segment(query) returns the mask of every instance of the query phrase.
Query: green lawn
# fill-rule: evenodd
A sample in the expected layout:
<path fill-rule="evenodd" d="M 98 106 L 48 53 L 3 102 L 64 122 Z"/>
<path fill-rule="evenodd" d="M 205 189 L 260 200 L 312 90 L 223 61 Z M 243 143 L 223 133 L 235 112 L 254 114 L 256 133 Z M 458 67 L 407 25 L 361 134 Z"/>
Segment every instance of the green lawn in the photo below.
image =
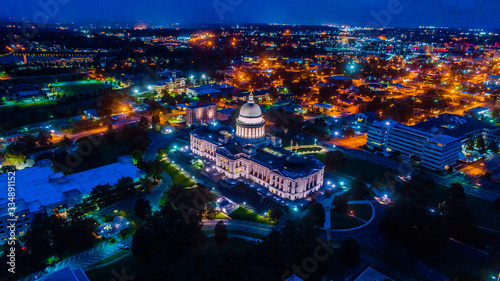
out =
<path fill-rule="evenodd" d="M 342 176 L 348 175 L 354 178 L 358 178 L 365 173 L 368 177 L 368 182 L 371 182 L 375 180 L 382 174 L 388 171 L 391 171 L 391 169 L 360 159 L 353 157 L 346 156 L 346 163 L 344 167 L 338 171 L 331 171 L 332 173 L 337 175 Z M 314 154 L 313 156 L 319 160 L 324 162 L 326 154 Z"/>
<path fill-rule="evenodd" d="M 215 219 L 229 219 L 229 217 L 223 213 L 222 212 L 218 212 L 220 213 L 217 213 Z"/>
<path fill-rule="evenodd" d="M 477 225 L 497 230 L 500 230 L 500 215 L 493 207 L 493 202 L 473 195 L 467 194 L 467 202 L 469 209 L 473 212 Z M 444 186 L 439 184 L 436 184 L 430 196 L 433 205 L 437 207 L 439 203 L 446 199 L 446 193 L 449 187 Z"/>
<path fill-rule="evenodd" d="M 169 163 L 165 163 L 164 162 L 163 167 L 166 173 L 172 178 L 172 182 L 173 184 L 177 184 L 186 187 L 191 187 L 197 184 L 186 176 L 174 166 Z"/>
<path fill-rule="evenodd" d="M 366 221 L 370 220 L 372 216 L 373 212 L 372 208 L 370 204 L 351 204 L 348 209 L 353 211 L 356 216 Z"/>
<path fill-rule="evenodd" d="M 432 267 L 449 276 L 453 276 L 458 273 L 465 272 L 472 272 L 481 278 L 480 280 L 488 280 L 494 274 L 498 274 L 490 271 L 488 263 L 474 255 L 471 255 L 455 247 L 447 247 L 436 254 L 427 257 L 423 257 L 424 263 L 431 267 Z"/>
<path fill-rule="evenodd" d="M 322 148 L 318 147 L 311 147 L 307 148 L 300 148 L 299 147 L 298 152 L 317 152 L 322 150 Z"/>
<path fill-rule="evenodd" d="M 347 229 L 351 228 L 358 227 L 364 224 L 360 219 L 367 221 L 371 219 L 372 213 L 372 207 L 368 204 L 352 204 L 348 206 L 348 214 L 351 210 L 356 217 L 351 217 L 347 214 L 339 213 L 333 209 L 330 212 L 331 229 Z M 357 217 L 361 219 L 355 218 Z"/>
<path fill-rule="evenodd" d="M 132 227 L 129 227 L 129 228 L 122 230 L 118 235 L 121 239 L 125 239 L 134 235 L 136 229 Z"/>
<path fill-rule="evenodd" d="M 24 102 L 20 103 L 10 103 L 0 106 L 0 112 L 8 112 L 13 110 L 16 106 L 20 108 L 20 109 L 32 107 L 38 107 L 45 106 L 54 105 L 58 102 L 54 100 L 49 100 L 47 101 L 40 101 L 25 103 Z"/>
<path fill-rule="evenodd" d="M 269 220 L 261 216 L 256 214 L 249 210 L 243 207 L 240 207 L 237 209 L 229 215 L 232 219 L 244 220 L 253 221 L 260 223 L 267 224 L 272 224 Z"/>
<path fill-rule="evenodd" d="M 100 81 L 90 80 L 89 82 L 85 81 L 70 82 L 62 83 L 54 83 L 50 85 L 65 91 L 66 96 L 68 97 L 80 94 L 94 93 L 98 93 L 100 89 L 104 89 L 106 87 L 111 87 L 111 85 Z"/>
<path fill-rule="evenodd" d="M 361 175 L 366 174 L 370 180 L 374 180 L 387 171 L 390 171 L 390 169 L 367 161 L 352 157 L 346 157 L 347 159 L 346 164 L 344 168 L 340 170 L 340 174 L 348 174 L 356 178 L 360 177 Z"/>

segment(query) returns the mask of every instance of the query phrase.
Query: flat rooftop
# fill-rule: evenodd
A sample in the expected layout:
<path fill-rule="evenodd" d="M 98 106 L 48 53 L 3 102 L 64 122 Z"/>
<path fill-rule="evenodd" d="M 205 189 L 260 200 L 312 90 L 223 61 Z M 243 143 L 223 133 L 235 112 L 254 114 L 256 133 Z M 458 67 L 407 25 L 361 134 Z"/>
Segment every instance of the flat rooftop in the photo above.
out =
<path fill-rule="evenodd" d="M 304 177 L 324 167 L 324 164 L 312 156 L 300 155 L 293 155 L 291 152 L 280 147 L 275 147 L 267 146 L 258 149 L 256 154 L 251 159 L 287 177 L 294 178 Z"/>
<path fill-rule="evenodd" d="M 468 134 L 473 132 L 477 130 L 487 129 L 494 130 L 499 129 L 495 125 L 479 120 L 473 118 L 465 117 L 459 115 L 447 114 L 443 114 L 438 116 L 431 118 L 426 121 L 413 126 L 412 128 L 423 130 L 429 132 L 436 131 L 440 132 L 444 135 L 453 136 L 451 137 L 461 138 Z"/>
<path fill-rule="evenodd" d="M 353 281 L 392 281 L 394 280 L 390 278 L 380 272 L 376 270 L 370 266 L 359 276 Z"/>
<path fill-rule="evenodd" d="M 135 179 L 140 176 L 140 169 L 129 163 L 118 162 L 113 164 L 108 165 L 67 176 L 61 177 L 51 182 L 49 177 L 56 178 L 56 173 L 48 166 L 41 167 L 37 166 L 17 171 L 15 175 L 16 200 L 24 200 L 28 207 L 45 206 L 65 201 L 70 193 L 76 193 L 87 194 L 96 186 L 102 184 L 114 184 L 122 177 L 131 177 Z M 0 206 L 9 202 L 7 197 L 8 191 L 8 185 L 4 184 L 0 186 Z M 0 174 L 0 182 L 8 183 L 8 174 Z"/>

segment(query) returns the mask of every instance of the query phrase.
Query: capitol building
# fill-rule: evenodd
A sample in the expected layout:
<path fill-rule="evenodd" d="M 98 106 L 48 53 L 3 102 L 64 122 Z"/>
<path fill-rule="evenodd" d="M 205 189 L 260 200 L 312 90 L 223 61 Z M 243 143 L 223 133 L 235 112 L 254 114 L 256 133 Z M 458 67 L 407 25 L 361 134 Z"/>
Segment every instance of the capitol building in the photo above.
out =
<path fill-rule="evenodd" d="M 318 190 L 323 185 L 324 171 L 324 164 L 313 157 L 294 154 L 290 151 L 282 148 L 280 138 L 265 133 L 265 120 L 259 105 L 254 102 L 253 95 L 250 95 L 248 102 L 241 107 L 235 128 L 213 124 L 195 129 L 190 133 L 190 143 L 192 152 L 202 157 L 215 166 L 219 174 L 232 179 L 244 178 L 263 187 L 273 194 L 291 201 L 305 198 Z"/>

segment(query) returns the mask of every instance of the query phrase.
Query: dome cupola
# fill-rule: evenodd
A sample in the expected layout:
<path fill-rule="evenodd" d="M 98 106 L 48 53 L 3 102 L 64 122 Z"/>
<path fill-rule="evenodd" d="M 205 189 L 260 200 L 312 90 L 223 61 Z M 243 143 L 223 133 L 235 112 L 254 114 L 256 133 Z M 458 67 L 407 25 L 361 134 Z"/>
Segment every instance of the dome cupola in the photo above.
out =
<path fill-rule="evenodd" d="M 252 92 L 250 92 L 248 102 L 243 105 L 240 110 L 239 116 L 236 123 L 236 136 L 246 139 L 262 139 L 265 135 L 265 121 L 262 115 L 262 112 L 259 105 L 255 103 Z"/>

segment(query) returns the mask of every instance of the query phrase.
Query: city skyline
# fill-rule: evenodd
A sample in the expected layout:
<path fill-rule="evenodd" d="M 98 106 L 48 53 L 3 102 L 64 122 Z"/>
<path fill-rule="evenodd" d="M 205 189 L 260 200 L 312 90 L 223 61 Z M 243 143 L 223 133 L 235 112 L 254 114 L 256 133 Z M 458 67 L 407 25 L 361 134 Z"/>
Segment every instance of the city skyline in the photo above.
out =
<path fill-rule="evenodd" d="M 371 1 L 237 0 L 147 1 L 6 0 L 0 12 L 0 281 L 64 280 L 69 281 L 146 280 L 192 281 L 307 281 L 311 280 L 378 281 L 500 281 L 500 25 L 498 0 L 379 0 Z"/>
<path fill-rule="evenodd" d="M 29 22 L 38 22 L 57 23 L 64 22 L 87 23 L 95 22 L 102 23 L 114 23 L 118 22 L 133 23 L 146 22 L 155 25 L 206 23 L 271 23 L 317 25 L 324 25 L 329 24 L 367 27 L 403 27 L 436 26 L 478 28 L 495 29 L 500 27 L 500 20 L 496 15 L 500 9 L 500 3 L 489 0 L 474 1 L 468 0 L 459 2 L 448 0 L 400 0 L 374 1 L 362 0 L 353 7 L 350 3 L 338 1 L 316 1 L 312 3 L 302 0 L 286 1 L 228 1 L 224 0 L 208 1 L 197 0 L 186 3 L 153 0 L 146 6 L 138 2 L 129 2 L 124 5 L 116 5 L 116 1 L 98 2 L 94 0 L 83 3 L 72 1 L 50 1 L 33 4 L 26 0 L 18 1 L 4 1 L 4 8 L 0 12 L 0 16 L 6 19 L 22 19 Z"/>

